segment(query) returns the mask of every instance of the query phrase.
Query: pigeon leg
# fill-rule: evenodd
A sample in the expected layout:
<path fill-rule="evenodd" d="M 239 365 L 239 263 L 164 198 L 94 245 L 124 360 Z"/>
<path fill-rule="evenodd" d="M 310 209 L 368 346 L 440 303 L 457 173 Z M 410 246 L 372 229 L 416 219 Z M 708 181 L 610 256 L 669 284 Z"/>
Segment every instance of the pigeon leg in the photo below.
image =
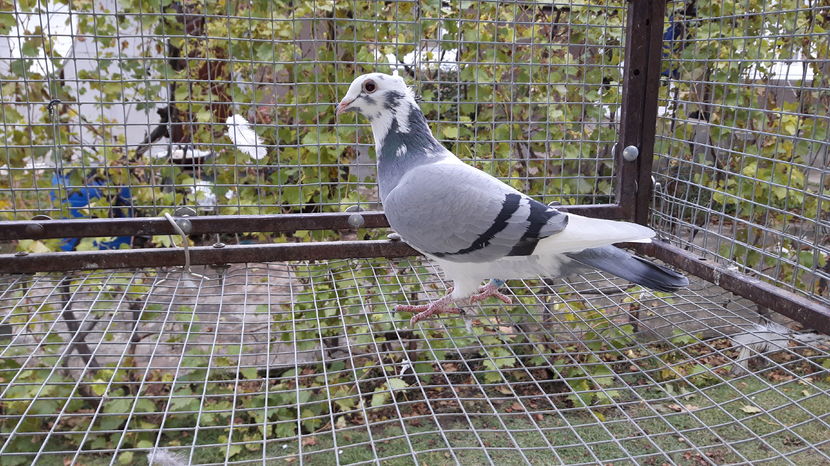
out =
<path fill-rule="evenodd" d="M 494 297 L 500 300 L 506 304 L 511 304 L 512 302 L 511 298 L 499 292 L 499 287 L 504 285 L 504 281 L 493 279 L 486 285 L 479 288 L 478 293 L 473 295 L 469 298 L 471 303 L 482 301 L 490 297 Z"/>
<path fill-rule="evenodd" d="M 427 318 L 433 315 L 445 313 L 463 314 L 463 310 L 453 307 L 454 301 L 450 294 L 428 304 L 422 305 L 398 305 L 394 308 L 396 312 L 413 312 L 417 314 L 412 317 L 410 321 L 410 325 L 414 326 L 417 322 Z"/>

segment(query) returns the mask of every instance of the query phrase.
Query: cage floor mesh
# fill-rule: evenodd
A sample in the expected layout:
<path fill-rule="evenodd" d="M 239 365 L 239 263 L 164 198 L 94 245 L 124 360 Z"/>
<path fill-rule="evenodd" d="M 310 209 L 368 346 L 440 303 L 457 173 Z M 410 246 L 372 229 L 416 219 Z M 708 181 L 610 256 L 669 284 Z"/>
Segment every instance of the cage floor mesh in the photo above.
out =
<path fill-rule="evenodd" d="M 830 464 L 830 374 L 830 344 L 824 336 L 798 331 L 757 314 L 753 306 L 710 284 L 699 282 L 675 295 L 649 293 L 596 273 L 560 281 L 510 282 L 513 304 L 488 303 L 468 309 L 467 317 L 430 320 L 410 329 L 407 314 L 394 313 L 394 304 L 421 302 L 439 296 L 447 287 L 431 264 L 416 260 L 377 259 L 307 263 L 253 264 L 185 272 L 176 269 L 0 276 L 0 450 L 4 464 L 216 463 L 321 464 L 372 463 L 478 464 L 571 463 L 710 464 L 758 462 Z"/>

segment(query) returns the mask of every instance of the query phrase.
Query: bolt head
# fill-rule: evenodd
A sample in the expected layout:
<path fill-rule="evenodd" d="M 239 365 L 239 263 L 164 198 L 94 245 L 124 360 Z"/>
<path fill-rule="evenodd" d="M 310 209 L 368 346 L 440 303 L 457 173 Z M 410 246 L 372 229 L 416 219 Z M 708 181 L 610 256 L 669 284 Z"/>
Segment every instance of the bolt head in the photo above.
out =
<path fill-rule="evenodd" d="M 362 214 L 357 213 L 353 213 L 348 217 L 348 222 L 351 227 L 356 229 L 359 228 L 365 224 L 365 219 Z"/>
<path fill-rule="evenodd" d="M 193 229 L 192 227 L 192 223 L 189 219 L 185 218 L 177 218 L 174 220 L 186 235 L 187 235 L 191 234 Z"/>
<path fill-rule="evenodd" d="M 631 162 L 637 159 L 639 155 L 639 149 L 635 146 L 627 146 L 623 151 L 622 156 L 625 161 Z"/>
<path fill-rule="evenodd" d="M 31 224 L 26 226 L 25 230 L 26 234 L 31 235 L 40 235 L 44 233 L 45 229 L 42 224 Z"/>

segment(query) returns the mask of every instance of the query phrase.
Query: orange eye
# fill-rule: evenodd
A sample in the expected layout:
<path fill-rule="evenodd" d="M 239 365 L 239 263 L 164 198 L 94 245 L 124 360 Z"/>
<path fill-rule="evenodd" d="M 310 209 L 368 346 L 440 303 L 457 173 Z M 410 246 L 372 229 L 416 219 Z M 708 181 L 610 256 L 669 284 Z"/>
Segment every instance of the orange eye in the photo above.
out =
<path fill-rule="evenodd" d="M 363 85 L 363 90 L 368 93 L 372 93 L 376 91 L 377 87 L 376 83 L 372 80 L 366 80 Z"/>

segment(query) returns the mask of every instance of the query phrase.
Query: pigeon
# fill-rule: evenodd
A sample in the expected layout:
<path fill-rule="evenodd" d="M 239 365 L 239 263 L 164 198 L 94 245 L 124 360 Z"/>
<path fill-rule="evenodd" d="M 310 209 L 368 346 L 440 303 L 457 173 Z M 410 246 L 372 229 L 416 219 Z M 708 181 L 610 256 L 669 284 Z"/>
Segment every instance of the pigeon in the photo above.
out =
<path fill-rule="evenodd" d="M 688 285 L 688 279 L 682 275 L 633 255 L 611 245 L 620 242 L 649 242 L 656 232 L 639 224 L 592 218 L 561 212 L 522 193 L 496 178 L 463 162 L 433 136 L 413 92 L 398 74 L 369 73 L 356 77 L 336 109 L 336 116 L 352 110 L 367 118 L 371 125 L 377 157 L 379 194 L 388 222 L 404 241 L 436 263 L 453 285 L 447 295 L 428 304 L 396 306 L 395 311 L 412 312 L 411 325 L 436 314 L 465 314 L 459 307 L 494 297 L 510 305 L 511 299 L 499 291 L 507 279 L 552 278 L 598 269 L 654 290 L 672 292 Z"/>

